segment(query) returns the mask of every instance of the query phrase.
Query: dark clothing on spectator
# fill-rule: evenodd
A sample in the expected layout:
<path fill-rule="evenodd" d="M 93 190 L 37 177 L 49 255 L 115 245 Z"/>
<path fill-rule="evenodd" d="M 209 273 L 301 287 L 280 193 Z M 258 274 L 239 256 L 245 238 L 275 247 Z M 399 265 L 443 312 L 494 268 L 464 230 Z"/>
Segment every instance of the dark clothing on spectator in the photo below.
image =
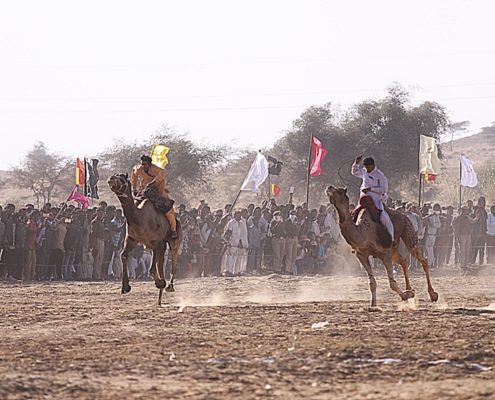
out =
<path fill-rule="evenodd" d="M 487 240 L 487 221 L 488 215 L 485 209 L 479 208 L 476 213 L 476 217 L 477 221 L 474 227 L 471 248 L 471 262 L 475 263 L 479 254 L 479 263 L 481 266 L 484 262 L 485 254 L 485 248 Z"/>

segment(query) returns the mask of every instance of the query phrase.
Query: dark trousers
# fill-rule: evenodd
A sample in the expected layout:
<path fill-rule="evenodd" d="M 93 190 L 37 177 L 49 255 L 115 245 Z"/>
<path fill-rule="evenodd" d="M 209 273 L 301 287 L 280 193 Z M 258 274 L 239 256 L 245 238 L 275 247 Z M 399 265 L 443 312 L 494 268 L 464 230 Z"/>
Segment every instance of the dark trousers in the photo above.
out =
<path fill-rule="evenodd" d="M 62 268 L 64 256 L 64 251 L 59 249 L 52 249 L 50 253 L 50 260 L 49 265 L 53 268 L 52 272 L 52 276 L 56 279 L 61 279 L 62 277 Z"/>
<path fill-rule="evenodd" d="M 488 235 L 485 234 L 481 235 L 476 235 L 472 240 L 472 246 L 471 261 L 474 265 L 479 254 L 479 265 L 482 265 L 484 263 L 485 253 L 485 248 L 487 240 L 487 236 Z"/>
<path fill-rule="evenodd" d="M 262 254 L 261 247 L 250 247 L 248 251 L 247 270 L 248 271 L 250 272 L 259 270 L 261 266 Z"/>
<path fill-rule="evenodd" d="M 273 266 L 273 254 L 272 239 L 271 237 L 267 237 L 263 242 L 263 264 L 267 269 L 271 269 Z"/>
<path fill-rule="evenodd" d="M 2 250 L 0 250 L 1 255 L 0 266 L 0 279 L 5 279 L 7 276 L 7 267 L 5 261 L 5 252 L 2 248 Z"/>
<path fill-rule="evenodd" d="M 70 249 L 65 252 L 63 259 L 63 268 L 62 273 L 64 280 L 72 280 L 73 278 L 73 271 L 75 259 L 76 251 L 75 249 Z"/>
<path fill-rule="evenodd" d="M 471 246 L 471 236 L 469 235 L 460 235 L 462 236 L 458 236 L 459 250 L 459 260 L 461 269 L 465 270 L 467 268 L 469 261 Z"/>
<path fill-rule="evenodd" d="M 437 237 L 434 250 L 436 262 L 438 267 L 441 267 L 449 263 L 452 251 L 453 245 L 453 235 L 443 234 L 438 236 Z"/>
<path fill-rule="evenodd" d="M 5 264 L 5 268 L 8 276 L 13 277 L 17 279 L 21 279 L 21 268 L 19 268 L 19 260 L 18 258 L 20 253 L 18 249 L 14 249 L 6 248 L 4 250 L 2 260 Z"/>
<path fill-rule="evenodd" d="M 208 271 L 207 273 L 212 276 L 220 276 L 221 274 L 221 264 L 223 253 L 219 254 L 215 253 L 211 254 L 208 254 L 207 259 Z"/>

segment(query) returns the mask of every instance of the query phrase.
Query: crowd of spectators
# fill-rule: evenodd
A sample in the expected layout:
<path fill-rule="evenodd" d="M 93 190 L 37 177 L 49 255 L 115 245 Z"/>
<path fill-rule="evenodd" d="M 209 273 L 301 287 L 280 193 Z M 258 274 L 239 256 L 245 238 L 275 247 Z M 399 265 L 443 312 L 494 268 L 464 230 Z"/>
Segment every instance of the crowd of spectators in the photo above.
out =
<path fill-rule="evenodd" d="M 100 280 L 120 276 L 122 268 L 119 253 L 124 241 L 126 223 L 121 211 L 101 201 L 99 207 L 84 210 L 71 205 L 58 208 L 47 204 L 39 211 L 29 204 L 18 210 L 11 204 L 7 204 L 4 208 L 0 207 L 0 250 L 1 254 L 0 271 L 0 279 L 29 281 L 36 280 Z"/>
<path fill-rule="evenodd" d="M 349 247 L 339 245 L 342 241 L 336 213 L 332 206 L 322 206 L 317 209 L 308 209 L 305 203 L 297 207 L 291 202 L 281 205 L 273 199 L 258 206 L 253 204 L 232 211 L 229 203 L 222 209 L 213 210 L 202 200 L 197 208 L 188 209 L 182 204 L 177 207 L 177 215 L 183 230 L 183 237 L 178 266 L 178 277 L 234 276 L 274 272 L 281 274 L 328 274 L 347 264 L 350 254 Z M 29 204 L 17 210 L 12 203 L 0 208 L 0 279 L 29 281 L 36 280 L 103 280 L 120 279 L 122 272 L 122 254 L 126 232 L 125 218 L 121 210 L 102 202 L 96 207 L 84 210 L 73 206 L 53 207 L 48 203 L 40 210 Z M 420 207 L 414 204 L 397 201 L 388 205 L 407 214 L 417 232 L 424 253 L 432 267 L 456 266 L 465 271 L 469 265 L 486 263 L 495 264 L 495 205 L 487 210 L 485 198 L 481 197 L 475 206 L 472 200 L 455 213 L 453 206 L 443 207 L 439 204 L 426 204 Z M 129 276 L 134 279 L 148 279 L 153 252 L 138 245 L 129 255 L 128 264 Z M 417 267 L 414 260 L 410 260 L 411 268 Z"/>
<path fill-rule="evenodd" d="M 475 205 L 472 200 L 468 200 L 466 205 L 462 206 L 456 213 L 453 206 L 442 206 L 437 203 L 433 204 L 427 203 L 420 208 L 414 204 L 398 202 L 397 208 L 406 213 L 418 233 L 424 254 L 432 267 L 443 267 L 449 265 L 458 266 L 464 273 L 470 265 L 495 264 L 495 205 L 492 205 L 488 210 L 485 197 L 480 197 Z"/>

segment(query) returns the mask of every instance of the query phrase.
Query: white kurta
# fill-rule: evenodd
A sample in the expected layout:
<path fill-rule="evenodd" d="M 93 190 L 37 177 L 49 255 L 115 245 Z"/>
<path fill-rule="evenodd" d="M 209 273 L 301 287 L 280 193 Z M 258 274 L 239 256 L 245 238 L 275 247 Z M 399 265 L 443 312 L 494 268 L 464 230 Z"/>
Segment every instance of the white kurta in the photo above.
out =
<path fill-rule="evenodd" d="M 366 169 L 362 167 L 358 164 L 354 163 L 352 167 L 351 173 L 355 176 L 362 179 L 361 190 L 370 187 L 371 191 L 367 193 L 374 201 L 376 207 L 380 210 L 384 209 L 383 205 L 387 200 L 388 184 L 388 180 L 385 176 L 382 171 L 375 167 L 369 174 Z"/>
<path fill-rule="evenodd" d="M 362 190 L 366 188 L 372 189 L 366 194 L 372 198 L 377 209 L 381 210 L 380 216 L 380 220 L 385 227 L 394 241 L 394 227 L 389 215 L 384 208 L 384 204 L 387 200 L 388 184 L 388 180 L 385 176 L 382 171 L 375 167 L 371 172 L 369 172 L 358 164 L 354 163 L 351 170 L 352 175 L 362 179 L 361 190 L 361 196 L 365 195 Z"/>
<path fill-rule="evenodd" d="M 225 229 L 232 232 L 230 240 L 231 245 L 226 252 L 226 270 L 230 273 L 234 275 L 242 274 L 246 272 L 248 243 L 247 224 L 246 222 L 242 217 L 240 221 L 233 219 L 229 221 Z M 239 241 L 241 242 L 242 248 L 239 247 Z"/>
<path fill-rule="evenodd" d="M 233 218 L 227 223 L 226 227 L 226 231 L 231 231 L 232 233 L 230 240 L 230 244 L 233 246 L 238 246 L 240 240 L 243 247 L 248 249 L 248 241 L 247 224 L 245 220 L 241 218 L 240 222 Z"/>

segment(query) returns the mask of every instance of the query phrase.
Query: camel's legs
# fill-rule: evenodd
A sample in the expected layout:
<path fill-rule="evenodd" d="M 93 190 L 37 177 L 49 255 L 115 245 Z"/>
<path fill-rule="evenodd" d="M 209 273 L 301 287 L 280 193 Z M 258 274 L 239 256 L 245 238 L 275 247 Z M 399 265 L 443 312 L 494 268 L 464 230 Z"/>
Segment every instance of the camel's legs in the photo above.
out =
<path fill-rule="evenodd" d="M 163 292 L 163 290 L 166 286 L 166 282 L 163 278 L 163 270 L 157 264 L 162 256 L 164 251 L 165 245 L 163 242 L 159 242 L 158 244 L 153 247 L 153 252 L 152 265 L 150 270 L 154 278 L 155 285 L 159 290 L 158 305 L 161 305 L 161 301 Z"/>
<path fill-rule="evenodd" d="M 368 275 L 370 287 L 371 295 L 371 307 L 376 307 L 376 292 L 377 286 L 375 278 L 374 279 L 372 268 L 369 261 L 369 256 L 364 255 L 360 253 L 356 253 L 357 256 L 362 265 L 365 269 Z"/>
<path fill-rule="evenodd" d="M 121 256 L 123 266 L 122 279 L 122 287 L 121 291 L 123 295 L 124 294 L 130 292 L 131 288 L 129 283 L 128 270 L 128 257 L 129 253 L 138 243 L 131 237 L 127 236 L 125 242 L 124 250 Z"/>
<path fill-rule="evenodd" d="M 156 287 L 158 288 L 162 287 L 163 288 L 165 287 L 165 283 L 163 271 L 163 267 L 160 267 L 159 262 L 160 257 L 164 258 L 163 256 L 165 249 L 165 243 L 163 242 L 158 243 L 153 249 L 153 256 L 152 267 L 151 267 L 154 272 L 154 278 Z"/>
<path fill-rule="evenodd" d="M 387 254 L 381 258 L 385 266 L 389 281 L 390 287 L 391 289 L 397 293 L 398 293 L 402 300 L 406 300 L 409 298 L 413 297 L 413 294 L 409 292 L 407 293 L 402 292 L 399 287 L 393 275 L 393 266 L 391 256 L 390 254 Z"/>
<path fill-rule="evenodd" d="M 148 270 L 149 275 L 153 278 L 156 283 L 157 279 L 156 263 L 157 255 L 157 249 L 155 248 L 153 248 L 152 253 L 152 260 L 149 271 Z"/>
<path fill-rule="evenodd" d="M 161 277 L 159 288 L 159 294 L 158 305 L 161 305 L 163 290 L 166 286 L 166 281 L 164 275 L 164 262 L 165 256 L 166 244 L 164 241 L 161 246 L 159 248 L 157 256 L 157 262 L 156 267 L 157 275 Z"/>
<path fill-rule="evenodd" d="M 408 265 L 407 261 L 399 252 L 398 248 L 394 248 L 396 249 L 393 249 L 392 259 L 395 263 L 400 265 L 403 271 L 406 287 L 406 291 L 408 291 L 414 294 L 414 291 L 410 283 L 408 271 Z"/>
<path fill-rule="evenodd" d="M 180 244 L 180 240 L 169 240 L 168 242 L 170 249 L 172 266 L 171 267 L 171 273 L 170 282 L 166 290 L 170 292 L 174 292 L 174 281 L 176 274 L 176 269 L 178 260 L 178 256 Z"/>
<path fill-rule="evenodd" d="M 438 293 L 434 291 L 434 290 L 431 283 L 429 272 L 429 267 L 428 262 L 422 254 L 418 246 L 415 247 L 409 250 L 410 252 L 421 264 L 426 276 L 428 291 L 430 298 L 432 302 L 436 302 L 438 299 Z"/>

